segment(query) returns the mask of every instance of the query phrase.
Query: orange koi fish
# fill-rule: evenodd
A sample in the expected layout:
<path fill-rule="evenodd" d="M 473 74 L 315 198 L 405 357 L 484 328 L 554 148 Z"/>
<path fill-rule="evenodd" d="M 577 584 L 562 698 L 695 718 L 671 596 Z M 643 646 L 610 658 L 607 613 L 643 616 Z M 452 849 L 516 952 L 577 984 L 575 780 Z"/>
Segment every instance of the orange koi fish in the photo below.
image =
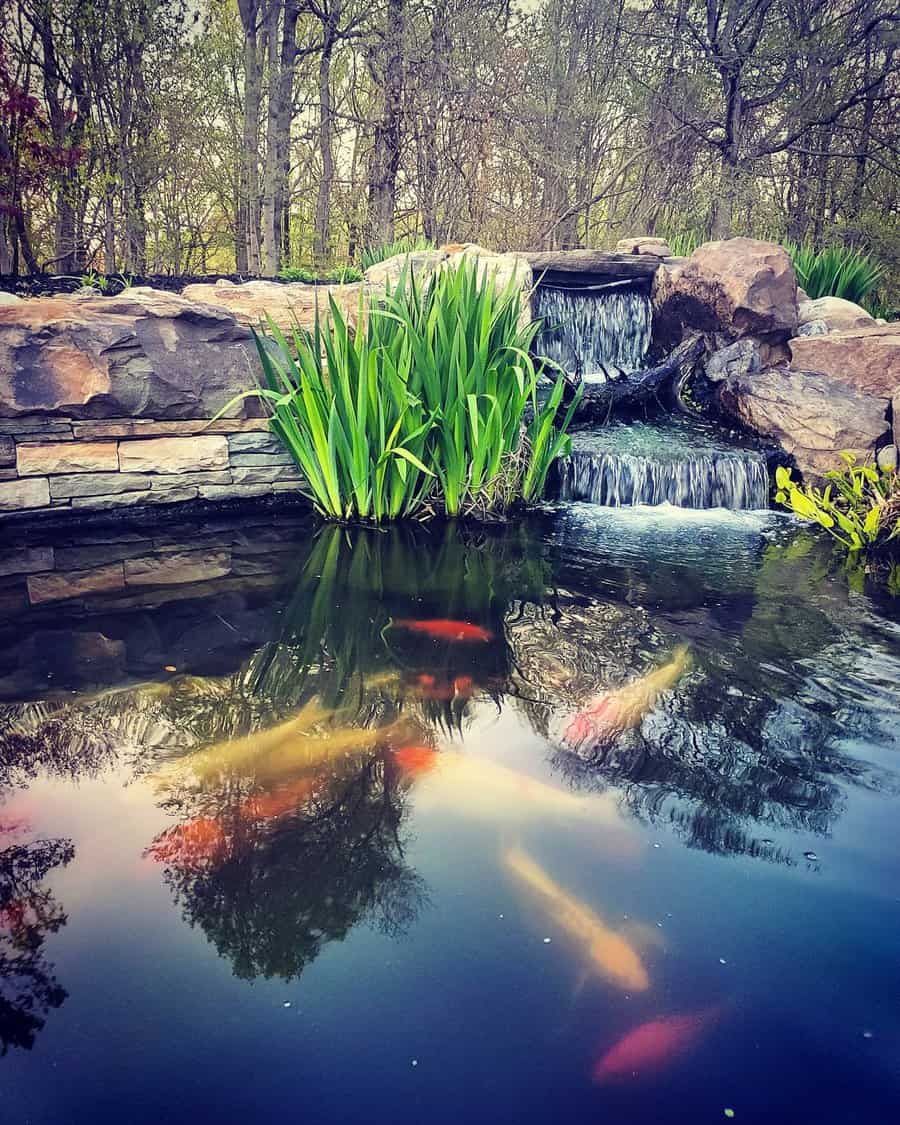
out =
<path fill-rule="evenodd" d="M 566 935 L 593 969 L 610 983 L 630 991 L 645 991 L 650 985 L 648 973 L 638 953 L 621 934 L 611 929 L 586 905 L 564 890 L 533 860 L 522 849 L 514 848 L 504 852 L 503 860 L 506 867 L 539 901 L 548 919 Z"/>
<path fill-rule="evenodd" d="M 398 748 L 392 753 L 396 762 L 405 772 L 413 775 L 424 773 L 434 768 L 438 763 L 439 755 L 437 751 L 425 745 L 410 745 Z"/>
<path fill-rule="evenodd" d="M 482 627 L 466 621 L 447 619 L 397 619 L 392 622 L 393 627 L 429 636 L 434 639 L 466 643 L 489 642 L 495 637 L 492 632 Z"/>
<path fill-rule="evenodd" d="M 652 709 L 663 692 L 675 685 L 692 665 L 687 646 L 681 646 L 675 652 L 670 661 L 640 678 L 620 688 L 605 694 L 594 700 L 581 712 L 570 720 L 563 735 L 564 740 L 574 747 L 586 750 L 609 745 L 621 732 L 639 726 L 646 714 Z"/>
<path fill-rule="evenodd" d="M 315 789 L 315 778 L 303 777 L 279 787 L 273 791 L 254 794 L 241 803 L 241 814 L 249 819 L 260 820 L 271 820 L 294 811 L 303 804 Z"/>
<path fill-rule="evenodd" d="M 187 823 L 174 825 L 159 834 L 147 850 L 147 854 L 159 863 L 172 864 L 182 868 L 197 869 L 207 862 L 217 860 L 224 856 L 226 841 L 224 831 L 218 820 L 210 817 L 200 817 Z"/>
<path fill-rule="evenodd" d="M 599 1058 L 592 1070 L 593 1080 L 599 1084 L 661 1069 L 694 1047 L 702 1036 L 718 1018 L 718 1008 L 699 1013 L 661 1017 L 642 1024 L 629 1032 Z"/>
<path fill-rule="evenodd" d="M 440 679 L 428 673 L 421 673 L 414 678 L 414 691 L 419 698 L 447 702 L 457 698 L 468 699 L 475 692 L 475 684 L 471 676 L 463 675 L 455 677 L 451 680 L 447 679 Z"/>

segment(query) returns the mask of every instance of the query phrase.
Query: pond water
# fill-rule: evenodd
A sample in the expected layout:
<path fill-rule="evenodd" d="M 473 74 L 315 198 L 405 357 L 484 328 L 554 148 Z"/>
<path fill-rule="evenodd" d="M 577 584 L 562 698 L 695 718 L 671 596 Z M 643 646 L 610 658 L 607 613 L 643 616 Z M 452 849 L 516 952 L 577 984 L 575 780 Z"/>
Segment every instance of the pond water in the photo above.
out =
<path fill-rule="evenodd" d="M 389 532 L 318 529 L 305 519 L 147 528 L 135 524 L 26 544 L 35 552 L 52 544 L 59 569 L 81 576 L 79 595 L 64 599 L 65 584 L 6 577 L 0 589 L 0 1075 L 4 1120 L 29 1123 L 310 1121 L 319 1123 L 674 1122 L 893 1122 L 900 1102 L 900 855 L 896 836 L 900 801 L 900 614 L 834 570 L 822 543 L 775 514 L 601 508 L 577 503 L 504 528 L 418 527 Z M 107 577 L 90 590 L 92 567 Z"/>

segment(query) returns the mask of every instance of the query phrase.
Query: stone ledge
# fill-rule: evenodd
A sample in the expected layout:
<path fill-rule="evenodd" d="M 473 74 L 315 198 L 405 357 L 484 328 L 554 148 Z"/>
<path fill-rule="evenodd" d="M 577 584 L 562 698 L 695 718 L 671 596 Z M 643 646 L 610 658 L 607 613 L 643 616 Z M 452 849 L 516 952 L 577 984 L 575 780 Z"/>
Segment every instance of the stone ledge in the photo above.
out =
<path fill-rule="evenodd" d="M 44 475 L 74 473 L 117 472 L 119 468 L 117 442 L 87 442 L 74 441 L 33 444 L 29 442 L 16 444 L 16 466 L 20 476 Z"/>
<path fill-rule="evenodd" d="M 50 491 L 47 477 L 34 477 L 30 478 L 0 482 L 0 511 L 13 512 L 25 509 L 33 509 L 49 507 L 50 501 Z"/>
<path fill-rule="evenodd" d="M 268 421 L 264 418 L 234 419 L 222 418 L 214 422 L 207 419 L 198 419 L 174 421 L 159 421 L 127 418 L 95 421 L 74 421 L 72 426 L 76 439 L 127 437 L 211 435 L 222 434 L 242 434 L 268 430 Z"/>
<path fill-rule="evenodd" d="M 158 473 L 173 473 L 224 469 L 228 469 L 228 439 L 222 435 L 189 437 L 162 437 L 146 439 L 122 440 L 119 444 L 119 463 L 122 471 L 132 471 Z"/>
<path fill-rule="evenodd" d="M 28 575 L 27 584 L 29 600 L 34 605 L 46 602 L 64 600 L 89 593 L 122 589 L 125 585 L 124 569 L 121 561 L 84 571 L 61 571 L 44 574 Z"/>

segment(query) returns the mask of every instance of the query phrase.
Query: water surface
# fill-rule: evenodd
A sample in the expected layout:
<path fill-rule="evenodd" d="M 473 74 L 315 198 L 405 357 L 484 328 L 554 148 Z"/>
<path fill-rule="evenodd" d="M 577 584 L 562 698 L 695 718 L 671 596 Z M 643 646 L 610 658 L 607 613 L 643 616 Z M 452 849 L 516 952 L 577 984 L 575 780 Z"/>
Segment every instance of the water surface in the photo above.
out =
<path fill-rule="evenodd" d="M 130 569 L 166 580 L 29 605 L 27 578 L 4 578 L 0 658 L 0 1038 L 4 1120 L 43 1123 L 311 1120 L 317 1122 L 721 1122 L 812 1121 L 830 1123 L 893 1121 L 900 1098 L 900 858 L 897 847 L 900 638 L 896 609 L 851 587 L 816 539 L 774 514 L 605 509 L 579 504 L 504 528 L 419 527 L 392 532 L 320 530 L 308 522 L 95 532 L 53 547 L 80 574 L 111 558 L 144 560 Z M 592 745 L 573 745 L 574 716 L 619 714 Z M 667 667 L 669 683 L 635 709 L 633 701 Z M 197 558 L 219 562 L 204 578 Z"/>

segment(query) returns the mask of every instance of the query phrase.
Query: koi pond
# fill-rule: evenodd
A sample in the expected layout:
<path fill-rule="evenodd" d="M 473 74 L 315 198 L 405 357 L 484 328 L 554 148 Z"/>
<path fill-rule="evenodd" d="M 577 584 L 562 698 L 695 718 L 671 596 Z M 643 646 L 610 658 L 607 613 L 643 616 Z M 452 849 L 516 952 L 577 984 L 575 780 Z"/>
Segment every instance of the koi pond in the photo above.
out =
<path fill-rule="evenodd" d="M 77 534 L 24 533 L 0 554 L 0 1083 L 4 1121 L 46 1125 L 294 1121 L 407 1125 L 523 1123 L 890 1122 L 900 1107 L 900 605 L 831 566 L 827 545 L 775 513 L 600 507 L 577 503 L 503 527 L 418 526 L 387 532 L 319 527 L 303 516 L 146 526 L 130 520 Z"/>

